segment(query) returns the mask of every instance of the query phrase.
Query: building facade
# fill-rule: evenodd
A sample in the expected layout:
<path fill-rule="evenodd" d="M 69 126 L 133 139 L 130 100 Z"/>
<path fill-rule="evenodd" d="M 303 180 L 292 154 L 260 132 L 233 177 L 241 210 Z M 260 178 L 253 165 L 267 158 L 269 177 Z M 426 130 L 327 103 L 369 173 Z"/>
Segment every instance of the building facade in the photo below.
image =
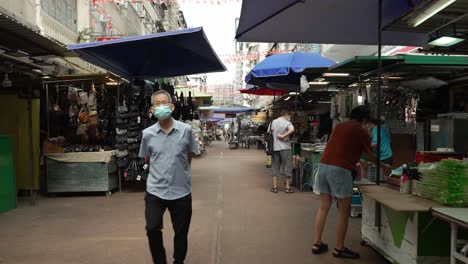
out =
<path fill-rule="evenodd" d="M 177 3 L 161 3 L 157 1 L 134 0 L 8 0 L 2 0 L 0 4 L 0 8 L 12 14 L 17 21 L 36 26 L 40 29 L 40 34 L 56 40 L 65 45 L 83 42 L 102 41 L 129 36 L 134 36 L 181 29 L 188 27 L 184 17 Z M 64 72 L 58 73 L 97 73 L 106 71 L 77 58 L 54 58 L 54 62 L 62 66 Z M 174 79 L 174 82 L 181 84 L 186 83 L 186 77 Z"/>

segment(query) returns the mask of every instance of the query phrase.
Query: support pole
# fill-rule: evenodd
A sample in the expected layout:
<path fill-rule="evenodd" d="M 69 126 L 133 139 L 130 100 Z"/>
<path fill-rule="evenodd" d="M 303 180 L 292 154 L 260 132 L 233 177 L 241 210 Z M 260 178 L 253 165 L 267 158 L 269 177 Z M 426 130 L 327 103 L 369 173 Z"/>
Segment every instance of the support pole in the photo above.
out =
<path fill-rule="evenodd" d="M 45 85 L 46 97 L 46 115 L 47 121 L 46 119 L 47 125 L 47 138 L 49 138 L 50 132 L 50 113 L 49 108 L 50 110 L 49 94 L 48 83 L 47 85 L 44 81 L 43 83 L 43 88 Z"/>
<path fill-rule="evenodd" d="M 274 96 L 273 100 L 274 98 L 273 103 L 273 118 L 275 118 L 275 112 L 276 104 L 275 106 L 276 102 L 276 88 L 274 91 Z"/>
<path fill-rule="evenodd" d="M 32 114 L 32 92 L 33 94 L 32 84 L 29 84 L 28 87 L 27 111 L 28 113 L 28 122 L 29 140 L 30 156 L 29 154 L 30 162 L 29 160 L 30 170 L 30 181 L 31 179 L 30 186 L 30 203 L 31 205 L 35 205 L 35 199 L 34 195 L 35 187 L 35 183 L 34 162 L 34 154 L 33 135 Z"/>
<path fill-rule="evenodd" d="M 382 0 L 379 0 L 378 5 L 378 72 L 377 99 L 377 117 L 380 121 L 381 117 L 381 102 L 382 70 Z M 380 160 L 381 154 L 380 156 L 381 144 L 381 127 L 379 122 L 377 129 L 377 146 L 376 150 L 377 154 L 376 169 L 376 184 L 380 186 L 380 174 L 381 176 L 380 169 L 381 165 Z M 375 212 L 375 224 L 378 228 L 379 232 L 381 231 L 381 204 L 376 201 L 375 207 L 376 211 Z"/>

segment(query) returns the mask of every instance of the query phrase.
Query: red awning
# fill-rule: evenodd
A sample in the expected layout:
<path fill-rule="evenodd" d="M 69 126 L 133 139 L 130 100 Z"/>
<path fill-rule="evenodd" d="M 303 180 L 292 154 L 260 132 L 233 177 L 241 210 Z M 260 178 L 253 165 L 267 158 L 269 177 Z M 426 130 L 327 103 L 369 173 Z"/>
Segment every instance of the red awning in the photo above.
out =
<path fill-rule="evenodd" d="M 288 93 L 288 91 L 280 90 L 276 90 L 268 88 L 260 88 L 254 87 L 256 88 L 246 88 L 238 90 L 242 93 L 247 94 L 248 94 L 264 96 L 281 96 Z"/>

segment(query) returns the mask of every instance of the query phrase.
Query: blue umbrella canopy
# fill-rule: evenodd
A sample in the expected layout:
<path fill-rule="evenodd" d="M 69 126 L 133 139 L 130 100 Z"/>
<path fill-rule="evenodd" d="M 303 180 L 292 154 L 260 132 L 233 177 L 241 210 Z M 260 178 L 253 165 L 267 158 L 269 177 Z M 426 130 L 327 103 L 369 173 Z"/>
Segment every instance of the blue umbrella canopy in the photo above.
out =
<path fill-rule="evenodd" d="M 232 104 L 233 105 L 228 105 L 219 107 L 215 109 L 214 110 L 215 113 L 226 113 L 231 114 L 248 112 L 253 111 L 253 108 L 240 105 Z"/>
<path fill-rule="evenodd" d="M 309 79 L 314 79 L 330 67 L 336 64 L 334 61 L 317 54 L 297 52 L 291 53 L 280 53 L 272 55 L 266 58 L 254 67 L 249 74 L 245 77 L 245 81 L 250 84 L 266 87 L 271 84 L 299 85 L 301 76 L 304 75 Z"/>
<path fill-rule="evenodd" d="M 83 59 L 89 62 L 126 78 L 139 77 L 170 77 L 193 74 L 225 71 L 226 69 L 211 46 L 202 28 L 187 29 L 126 38 L 108 41 L 69 45 L 68 48 L 78 54 Z"/>

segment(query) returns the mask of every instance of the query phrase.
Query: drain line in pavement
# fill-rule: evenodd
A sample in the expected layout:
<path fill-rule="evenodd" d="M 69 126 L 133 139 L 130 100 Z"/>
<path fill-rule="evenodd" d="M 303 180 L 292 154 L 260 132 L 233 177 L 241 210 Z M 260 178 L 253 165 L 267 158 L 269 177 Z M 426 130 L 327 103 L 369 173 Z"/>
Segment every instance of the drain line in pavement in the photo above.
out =
<path fill-rule="evenodd" d="M 217 196 L 216 223 L 214 229 L 213 235 L 212 248 L 212 255 L 211 264 L 220 264 L 221 254 L 221 235 L 223 227 L 222 224 L 222 214 L 223 216 L 222 205 L 223 198 L 222 189 L 223 181 L 221 164 L 218 164 L 217 173 L 218 171 L 218 177 Z M 221 161 L 223 158 L 223 152 L 221 152 L 219 157 Z"/>

